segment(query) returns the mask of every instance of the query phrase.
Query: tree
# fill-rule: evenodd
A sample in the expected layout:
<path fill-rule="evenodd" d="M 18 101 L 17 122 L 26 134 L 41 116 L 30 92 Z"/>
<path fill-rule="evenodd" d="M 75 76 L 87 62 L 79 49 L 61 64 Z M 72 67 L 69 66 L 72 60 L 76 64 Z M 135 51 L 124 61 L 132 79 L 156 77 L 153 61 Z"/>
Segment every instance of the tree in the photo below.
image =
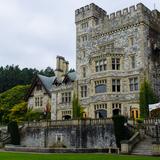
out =
<path fill-rule="evenodd" d="M 79 100 L 78 95 L 77 96 L 74 92 L 72 103 L 72 109 L 73 115 L 73 119 L 76 119 L 83 118 L 83 109 L 80 104 Z"/>
<path fill-rule="evenodd" d="M 26 68 L 20 69 L 18 65 L 14 66 L 14 65 L 9 66 L 8 64 L 6 67 L 0 67 L 0 93 L 1 93 L 8 90 L 17 85 L 24 85 L 31 84 L 32 81 L 36 74 L 42 74 L 42 75 L 50 77 L 50 76 L 54 76 L 54 71 L 51 67 L 47 67 L 46 69 L 40 71 L 34 68 L 35 69 L 30 68 Z"/>
<path fill-rule="evenodd" d="M 54 70 L 50 67 L 48 67 L 44 70 L 41 70 L 39 73 L 45 76 L 46 76 L 50 77 L 55 76 Z"/>
<path fill-rule="evenodd" d="M 1 122 L 4 121 L 2 122 L 8 123 L 10 118 L 9 117 L 13 107 L 18 104 L 24 102 L 24 97 L 26 94 L 30 86 L 31 85 L 19 85 L 15 87 L 14 87 L 11 89 L 4 92 L 0 94 L 0 109 L 1 115 L 0 113 Z"/>
<path fill-rule="evenodd" d="M 140 114 L 141 118 L 147 118 L 149 115 L 149 104 L 153 104 L 158 102 L 156 101 L 158 101 L 156 96 L 153 91 L 149 82 L 145 80 L 144 81 L 141 85 L 140 92 Z"/>
<path fill-rule="evenodd" d="M 11 137 L 11 144 L 16 145 L 20 145 L 20 135 L 18 126 L 17 122 L 13 121 L 11 121 L 8 125 L 8 132 L 10 133 Z"/>
<path fill-rule="evenodd" d="M 26 120 L 27 106 L 27 102 L 22 102 L 17 104 L 9 111 L 11 111 L 9 115 L 9 120 L 12 121 L 21 122 Z"/>

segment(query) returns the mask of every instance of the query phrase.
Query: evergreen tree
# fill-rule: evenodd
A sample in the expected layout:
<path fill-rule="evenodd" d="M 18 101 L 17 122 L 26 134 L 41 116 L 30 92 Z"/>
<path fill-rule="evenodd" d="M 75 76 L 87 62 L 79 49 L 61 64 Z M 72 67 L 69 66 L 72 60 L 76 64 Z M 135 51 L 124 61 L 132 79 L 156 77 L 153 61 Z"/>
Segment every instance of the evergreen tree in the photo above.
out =
<path fill-rule="evenodd" d="M 157 98 L 153 91 L 149 82 L 145 80 L 144 81 L 141 85 L 140 92 L 140 114 L 141 118 L 147 118 L 149 115 L 149 104 L 152 104 L 157 103 Z"/>
<path fill-rule="evenodd" d="M 36 69 L 26 68 L 20 69 L 18 65 L 14 66 L 14 65 L 9 66 L 8 64 L 6 67 L 0 67 L 0 93 L 1 93 L 8 90 L 17 85 L 24 85 L 31 84 L 32 81 L 36 74 L 42 74 L 42 75 L 50 77 L 50 76 L 54 76 L 54 70 L 52 68 L 48 67 L 45 69 L 40 71 Z"/>
<path fill-rule="evenodd" d="M 80 104 L 78 96 L 74 93 L 72 103 L 72 109 L 73 115 L 73 119 L 78 119 L 83 117 L 83 109 Z"/>

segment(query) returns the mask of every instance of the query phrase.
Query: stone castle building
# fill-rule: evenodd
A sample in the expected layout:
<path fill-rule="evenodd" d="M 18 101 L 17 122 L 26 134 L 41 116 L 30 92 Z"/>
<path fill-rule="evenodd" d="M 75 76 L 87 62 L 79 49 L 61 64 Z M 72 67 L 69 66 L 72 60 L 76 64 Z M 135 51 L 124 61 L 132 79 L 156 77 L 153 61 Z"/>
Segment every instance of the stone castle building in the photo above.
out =
<path fill-rule="evenodd" d="M 76 72 L 68 73 L 68 62 L 63 57 L 59 56 L 57 58 L 56 75 L 53 82 L 52 89 L 50 90 L 51 94 L 51 109 L 52 119 L 68 119 L 72 118 L 72 101 L 73 93 L 78 94 L 82 106 L 85 112 L 84 116 L 88 118 L 109 118 L 117 114 L 121 114 L 130 117 L 138 118 L 140 114 L 139 107 L 139 98 L 140 86 L 144 79 L 146 79 L 150 81 L 156 94 L 160 97 L 160 12 L 156 10 L 151 11 L 141 3 L 130 7 L 109 15 L 103 9 L 92 3 L 75 11 L 76 35 Z"/>

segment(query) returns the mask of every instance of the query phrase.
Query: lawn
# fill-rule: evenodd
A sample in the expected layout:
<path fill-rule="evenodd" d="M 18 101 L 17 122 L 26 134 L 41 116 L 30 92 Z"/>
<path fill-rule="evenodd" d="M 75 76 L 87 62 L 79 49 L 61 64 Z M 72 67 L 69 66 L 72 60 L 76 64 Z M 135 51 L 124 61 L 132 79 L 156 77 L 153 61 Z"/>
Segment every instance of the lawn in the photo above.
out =
<path fill-rule="evenodd" d="M 17 153 L 5 152 L 1 152 L 0 155 L 0 160 L 160 160 L 160 157 L 152 157 L 146 156 L 148 157 L 142 156 L 134 156 L 116 155 L 98 154 L 41 154 L 23 153 Z"/>

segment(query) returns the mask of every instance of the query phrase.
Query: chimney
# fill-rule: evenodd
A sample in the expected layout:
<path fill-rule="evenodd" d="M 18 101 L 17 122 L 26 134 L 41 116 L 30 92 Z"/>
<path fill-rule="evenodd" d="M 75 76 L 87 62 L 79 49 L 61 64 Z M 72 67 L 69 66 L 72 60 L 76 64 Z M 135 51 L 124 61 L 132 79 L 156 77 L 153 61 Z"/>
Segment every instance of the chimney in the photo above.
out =
<path fill-rule="evenodd" d="M 68 71 L 68 68 L 69 62 L 65 60 L 65 58 L 61 56 L 57 56 L 56 59 L 56 65 L 55 74 L 58 79 L 61 79 L 63 75 L 64 76 Z"/>
<path fill-rule="evenodd" d="M 61 78 L 61 77 L 63 74 L 63 63 L 65 59 L 63 59 L 65 58 L 61 56 L 57 56 L 56 59 L 56 65 L 55 74 L 57 78 Z"/>
<path fill-rule="evenodd" d="M 64 61 L 63 64 L 64 68 L 63 69 L 64 74 L 67 74 L 68 73 L 68 69 L 69 63 L 68 61 Z"/>

